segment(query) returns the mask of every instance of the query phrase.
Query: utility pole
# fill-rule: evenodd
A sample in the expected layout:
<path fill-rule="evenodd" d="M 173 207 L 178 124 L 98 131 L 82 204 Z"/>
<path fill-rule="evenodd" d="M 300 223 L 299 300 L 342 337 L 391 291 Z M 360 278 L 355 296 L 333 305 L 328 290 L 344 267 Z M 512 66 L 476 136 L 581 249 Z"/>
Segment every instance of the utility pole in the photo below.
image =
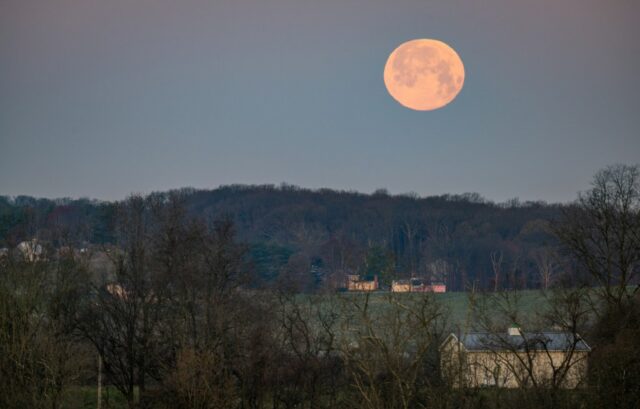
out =
<path fill-rule="evenodd" d="M 98 354 L 98 367 L 97 384 L 98 382 L 97 389 L 97 409 L 101 409 L 102 397 L 102 358 L 100 354 Z"/>

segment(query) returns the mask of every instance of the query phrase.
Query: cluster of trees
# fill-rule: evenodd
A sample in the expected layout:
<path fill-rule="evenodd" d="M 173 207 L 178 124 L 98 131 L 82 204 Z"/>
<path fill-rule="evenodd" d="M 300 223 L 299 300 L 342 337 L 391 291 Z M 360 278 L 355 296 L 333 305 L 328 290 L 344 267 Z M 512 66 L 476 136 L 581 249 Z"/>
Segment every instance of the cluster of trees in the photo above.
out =
<path fill-rule="evenodd" d="M 470 296 L 467 318 L 456 329 L 449 312 L 434 294 L 327 294 L 301 295 L 289 261 L 278 273 L 275 285 L 263 290 L 253 286 L 251 247 L 242 243 L 231 219 L 212 220 L 191 211 L 191 194 L 176 192 L 167 195 L 133 196 L 110 207 L 110 240 L 98 248 L 80 252 L 64 228 L 40 240 L 45 249 L 36 257 L 26 257 L 18 248 L 0 256 L 0 408 L 82 407 L 68 395 L 83 386 L 96 393 L 90 406 L 114 407 L 106 392 L 116 389 L 130 408 L 392 408 L 555 407 L 635 407 L 640 399 L 640 352 L 636 346 L 640 335 L 640 173 L 637 167 L 615 166 L 597 173 L 592 188 L 566 209 L 552 229 L 564 257 L 582 275 L 564 274 L 550 284 L 537 308 L 523 307 L 517 287 L 484 294 L 478 282 L 467 281 Z M 439 345 L 450 332 L 462 333 L 474 330 L 501 331 L 512 323 L 534 331 L 554 328 L 587 339 L 592 347 L 588 375 L 574 391 L 562 388 L 572 358 L 555 366 L 551 380 L 538 378 L 531 357 L 526 354 L 518 365 L 525 369 L 521 385 L 528 387 L 511 390 L 456 387 L 441 375 Z M 384 263 L 384 250 L 367 254 L 365 268 Z M 498 267 L 505 265 L 505 254 L 496 249 L 486 257 Z"/>
<path fill-rule="evenodd" d="M 95 254 L 49 243 L 37 257 L 26 257 L 18 248 L 2 257 L 0 269 L 0 408 L 44 407 L 59 408 L 69 406 L 68 392 L 75 387 L 98 384 L 97 401 L 109 406 L 101 387 L 116 388 L 129 407 L 178 408 L 273 408 L 361 406 L 373 399 L 376 407 L 409 407 L 419 396 L 420 386 L 430 379 L 421 376 L 426 355 L 436 346 L 442 329 L 442 308 L 430 298 L 390 304 L 392 308 L 372 313 L 367 298 L 347 298 L 334 304 L 321 296 L 300 297 L 288 284 L 274 291 L 259 291 L 246 285 L 246 246 L 236 241 L 232 223 L 228 219 L 211 223 L 187 216 L 181 195 L 130 197 L 116 208 L 114 243 L 103 247 L 97 263 Z M 388 347 L 387 342 L 395 348 L 419 347 L 408 369 L 397 352 L 373 361 Z M 378 377 L 383 365 L 395 365 L 399 372 L 387 381 Z M 379 327 L 381 316 L 389 324 Z M 54 241 L 61 245 L 63 236 Z"/>
<path fill-rule="evenodd" d="M 561 270 L 568 268 L 557 252 L 557 241 L 548 231 L 549 222 L 559 218 L 566 206 L 539 202 L 521 203 L 515 199 L 501 205 L 486 201 L 477 194 L 449 195 L 421 198 L 416 195 L 390 195 L 381 190 L 370 195 L 328 190 L 310 190 L 284 185 L 279 187 L 269 186 L 228 186 L 213 190 L 184 189 L 176 192 L 151 194 L 164 200 L 174 193 L 182 196 L 187 216 L 211 220 L 227 218 L 233 222 L 239 239 L 248 244 L 247 257 L 253 265 L 254 286 L 267 286 L 284 278 L 295 281 L 299 291 L 310 292 L 341 285 L 345 274 L 378 274 L 383 284 L 389 284 L 392 279 L 416 276 L 446 283 L 450 290 L 463 291 L 468 281 L 487 289 L 548 287 Z M 78 247 L 94 244 L 115 244 L 118 202 L 98 202 L 87 200 L 58 200 L 36 199 L 22 196 L 14 198 L 0 197 L 0 246 L 10 247 L 21 241 L 37 237 L 45 239 L 57 236 L 51 233 L 63 229 L 68 240 Z"/>

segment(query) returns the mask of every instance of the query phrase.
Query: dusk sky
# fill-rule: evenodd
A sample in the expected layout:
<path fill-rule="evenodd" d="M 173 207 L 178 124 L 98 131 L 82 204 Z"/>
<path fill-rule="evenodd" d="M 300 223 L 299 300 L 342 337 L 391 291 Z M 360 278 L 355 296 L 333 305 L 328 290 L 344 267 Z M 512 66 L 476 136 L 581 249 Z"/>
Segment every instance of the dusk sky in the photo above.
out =
<path fill-rule="evenodd" d="M 499 202 L 516 196 L 523 200 L 569 201 L 587 187 L 596 170 L 614 163 L 640 163 L 640 0 L 208 0 L 0 0 L 0 194 L 120 199 L 132 192 L 147 192 L 183 187 L 214 188 L 222 184 L 288 183 L 311 188 L 323 187 L 368 192 L 384 187 L 393 193 L 415 192 L 421 195 L 474 192 Z M 438 111 L 414 112 L 398 104 L 386 91 L 382 73 L 388 56 L 399 44 L 414 38 L 438 38 L 454 48 L 465 63 L 465 86 L 454 101 Z"/>

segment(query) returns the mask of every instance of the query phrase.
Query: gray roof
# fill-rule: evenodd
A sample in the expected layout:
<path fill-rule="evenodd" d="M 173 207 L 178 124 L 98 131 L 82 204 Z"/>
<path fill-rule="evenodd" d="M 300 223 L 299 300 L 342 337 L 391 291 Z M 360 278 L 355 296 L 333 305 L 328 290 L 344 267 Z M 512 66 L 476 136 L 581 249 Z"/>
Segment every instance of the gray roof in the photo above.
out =
<path fill-rule="evenodd" d="M 484 332 L 476 332 L 463 335 L 459 338 L 465 349 L 470 351 L 497 350 L 513 350 L 524 351 L 529 350 L 566 351 L 573 348 L 576 351 L 589 351 L 591 350 L 587 343 L 578 335 L 574 338 L 574 334 L 567 332 L 525 332 L 520 335 L 509 335 L 505 333 L 500 334 Z"/>

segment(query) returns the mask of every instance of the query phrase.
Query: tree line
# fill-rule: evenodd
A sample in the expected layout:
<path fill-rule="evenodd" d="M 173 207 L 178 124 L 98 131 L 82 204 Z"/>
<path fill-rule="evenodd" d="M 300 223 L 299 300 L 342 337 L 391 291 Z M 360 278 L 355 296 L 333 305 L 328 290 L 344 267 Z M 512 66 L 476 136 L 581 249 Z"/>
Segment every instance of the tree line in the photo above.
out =
<path fill-rule="evenodd" d="M 249 245 L 245 256 L 252 264 L 252 280 L 255 287 L 266 287 L 284 279 L 294 283 L 300 292 L 313 292 L 342 286 L 345 274 L 379 275 L 384 285 L 397 278 L 420 277 L 447 284 L 448 290 L 463 291 L 468 281 L 486 289 L 547 287 L 559 271 L 570 267 L 557 251 L 557 240 L 548 230 L 549 225 L 559 218 L 568 205 L 533 202 L 521 203 L 516 199 L 500 204 L 489 202 L 477 194 L 449 195 L 421 198 L 416 195 L 390 195 L 382 189 L 370 195 L 328 190 L 309 190 L 287 185 L 245 186 L 236 185 L 210 190 L 185 189 L 148 195 L 153 200 L 166 200 L 171 196 L 181 196 L 187 216 L 209 221 L 225 218 L 232 221 L 239 240 Z M 68 243 L 78 248 L 116 243 L 117 210 L 123 202 L 100 202 L 88 200 L 48 200 L 21 196 L 16 198 L 0 197 L 0 246 L 11 247 L 22 241 L 34 238 L 50 241 L 63 232 Z"/>
<path fill-rule="evenodd" d="M 34 258 L 15 248 L 0 257 L 0 408 L 118 407 L 108 391 L 117 391 L 129 408 L 356 408 L 595 407 L 635 408 L 640 398 L 640 356 L 637 346 L 640 329 L 640 174 L 638 167 L 614 166 L 598 172 L 590 189 L 562 211 L 561 216 L 547 233 L 556 239 L 559 253 L 573 269 L 560 272 L 543 292 L 536 308 L 523 308 L 520 288 L 486 288 L 468 280 L 469 306 L 463 323 L 454 323 L 445 305 L 434 294 L 300 294 L 296 280 L 278 280 L 266 289 L 253 286 L 251 246 L 244 243 L 232 218 L 209 219 L 191 211 L 184 192 L 131 197 L 110 207 L 112 214 L 111 239 L 97 248 L 80 251 L 64 228 L 41 238 L 43 249 Z M 533 330 L 556 329 L 588 340 L 593 349 L 589 357 L 587 377 L 569 391 L 562 386 L 572 364 L 571 354 L 553 365 L 551 378 L 542 376 L 533 369 L 533 356 L 525 353 L 517 364 L 522 373 L 518 389 L 478 388 L 452 382 L 441 369 L 442 357 L 439 347 L 448 334 L 484 330 L 496 333 L 511 323 Z M 87 406 L 69 396 L 80 387 L 91 392 Z M 506 264 L 498 249 L 489 255 L 491 263 Z M 285 264 L 280 278 L 292 273 Z"/>

